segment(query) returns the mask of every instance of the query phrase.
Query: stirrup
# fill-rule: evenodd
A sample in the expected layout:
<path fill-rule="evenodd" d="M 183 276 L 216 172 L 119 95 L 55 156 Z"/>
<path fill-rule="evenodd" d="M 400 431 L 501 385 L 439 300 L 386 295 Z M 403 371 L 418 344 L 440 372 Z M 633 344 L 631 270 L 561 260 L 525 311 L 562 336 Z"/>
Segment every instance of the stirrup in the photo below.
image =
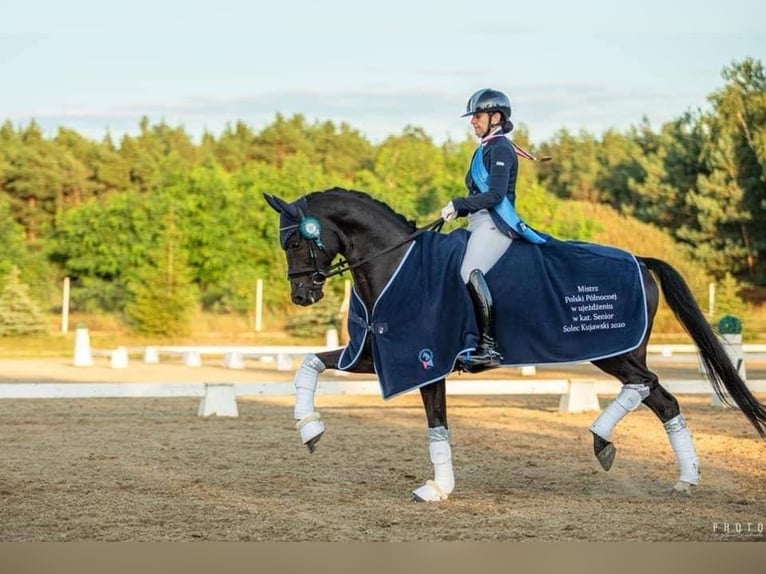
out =
<path fill-rule="evenodd" d="M 460 369 L 470 373 L 474 373 L 501 366 L 503 358 L 497 351 L 490 349 L 478 349 L 476 354 L 468 354 L 461 358 Z"/>

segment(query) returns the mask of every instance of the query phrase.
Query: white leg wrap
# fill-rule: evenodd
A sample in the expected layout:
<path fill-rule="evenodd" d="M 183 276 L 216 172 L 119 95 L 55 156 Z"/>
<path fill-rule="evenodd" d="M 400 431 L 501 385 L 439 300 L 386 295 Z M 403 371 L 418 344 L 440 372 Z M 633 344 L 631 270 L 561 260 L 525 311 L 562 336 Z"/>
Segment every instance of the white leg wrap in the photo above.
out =
<path fill-rule="evenodd" d="M 295 401 L 294 416 L 297 421 L 296 427 L 298 430 L 303 444 L 307 443 L 312 439 L 325 431 L 325 425 L 320 419 L 319 413 L 315 411 L 314 400 L 319 374 L 324 371 L 326 367 L 316 355 L 312 354 L 306 357 L 296 372 L 295 379 L 296 397 Z"/>
<path fill-rule="evenodd" d="M 316 391 L 319 373 L 323 372 L 326 367 L 316 355 L 312 354 L 306 356 L 301 365 L 296 372 L 294 383 L 295 383 L 296 393 L 294 416 L 296 420 L 300 420 L 314 412 L 314 396 Z"/>
<path fill-rule="evenodd" d="M 605 440 L 609 441 L 612 431 L 616 426 L 628 413 L 637 409 L 640 405 L 642 400 L 648 396 L 650 392 L 648 385 L 627 384 L 623 386 L 614 400 L 607 406 L 590 427 L 590 430 Z"/>
<path fill-rule="evenodd" d="M 699 461 L 690 431 L 683 416 L 680 414 L 663 424 L 676 457 L 680 471 L 679 482 L 684 482 L 693 485 L 698 485 L 700 478 L 699 465 Z"/>
<path fill-rule="evenodd" d="M 448 441 L 444 440 L 429 443 L 429 449 L 430 457 L 434 467 L 434 480 L 445 495 L 449 495 L 453 491 L 455 487 L 451 453 L 451 447 Z"/>
<path fill-rule="evenodd" d="M 429 438 L 429 452 L 431 461 L 434 467 L 434 479 L 428 481 L 412 493 L 419 499 L 426 501 L 439 501 L 447 499 L 454 489 L 455 484 L 452 464 L 451 447 L 449 441 L 449 431 L 443 427 L 437 427 L 428 430 Z"/>

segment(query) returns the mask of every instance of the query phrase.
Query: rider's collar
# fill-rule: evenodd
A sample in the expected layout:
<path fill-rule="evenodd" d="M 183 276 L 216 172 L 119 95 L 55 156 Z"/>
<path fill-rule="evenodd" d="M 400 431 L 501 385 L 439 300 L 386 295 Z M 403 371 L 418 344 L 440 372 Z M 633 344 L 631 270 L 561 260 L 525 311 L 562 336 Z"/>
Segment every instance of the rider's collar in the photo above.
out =
<path fill-rule="evenodd" d="M 504 133 L 502 129 L 502 126 L 498 126 L 493 132 L 481 139 L 480 143 L 483 147 L 490 141 L 499 137 L 504 137 Z"/>

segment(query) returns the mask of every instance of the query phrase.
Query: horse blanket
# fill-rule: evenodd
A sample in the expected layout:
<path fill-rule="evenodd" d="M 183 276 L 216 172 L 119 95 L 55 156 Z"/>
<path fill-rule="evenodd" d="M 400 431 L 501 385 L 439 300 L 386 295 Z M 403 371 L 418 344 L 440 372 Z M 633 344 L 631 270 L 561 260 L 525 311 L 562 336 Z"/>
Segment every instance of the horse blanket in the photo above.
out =
<path fill-rule="evenodd" d="M 546 235 L 547 242 L 539 245 L 516 239 L 486 276 L 494 301 L 496 340 L 505 366 L 537 365 L 587 362 L 621 354 L 637 348 L 645 336 L 648 324 L 644 288 L 638 263 L 633 255 L 617 248 L 582 242 L 561 241 Z M 360 359 L 370 336 L 373 361 L 383 398 L 387 399 L 443 378 L 454 370 L 458 358 L 476 348 L 479 338 L 479 331 L 468 289 L 460 277 L 460 266 L 469 234 L 462 229 L 449 234 L 425 233 L 414 241 L 386 286 L 369 310 L 353 289 L 348 321 L 349 342 L 341 354 L 339 369 L 348 370 Z"/>

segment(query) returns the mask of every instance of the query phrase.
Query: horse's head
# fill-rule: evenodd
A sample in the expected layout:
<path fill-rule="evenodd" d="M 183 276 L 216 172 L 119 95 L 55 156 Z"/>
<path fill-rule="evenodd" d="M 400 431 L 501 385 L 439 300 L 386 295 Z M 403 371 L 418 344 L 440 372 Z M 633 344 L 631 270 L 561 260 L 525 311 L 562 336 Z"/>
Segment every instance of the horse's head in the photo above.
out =
<path fill-rule="evenodd" d="M 291 284 L 291 298 L 293 303 L 304 306 L 312 305 L 322 299 L 324 284 L 332 261 L 337 253 L 337 241 L 333 234 L 328 231 L 328 226 L 318 216 L 308 213 L 308 208 L 304 198 L 290 204 L 276 196 L 263 194 L 267 204 L 280 214 L 280 229 L 279 238 L 280 244 L 286 255 L 288 267 L 288 279 Z"/>
<path fill-rule="evenodd" d="M 326 278 L 350 271 L 358 295 L 370 306 L 382 291 L 397 267 L 416 231 L 415 224 L 393 210 L 384 203 L 363 192 L 336 187 L 331 189 L 313 192 L 291 203 L 269 194 L 264 194 L 265 202 L 280 214 L 280 244 L 286 254 L 293 303 L 305 306 L 318 302 L 323 296 L 323 289 Z M 340 262 L 332 263 L 337 254 L 341 256 Z"/>

